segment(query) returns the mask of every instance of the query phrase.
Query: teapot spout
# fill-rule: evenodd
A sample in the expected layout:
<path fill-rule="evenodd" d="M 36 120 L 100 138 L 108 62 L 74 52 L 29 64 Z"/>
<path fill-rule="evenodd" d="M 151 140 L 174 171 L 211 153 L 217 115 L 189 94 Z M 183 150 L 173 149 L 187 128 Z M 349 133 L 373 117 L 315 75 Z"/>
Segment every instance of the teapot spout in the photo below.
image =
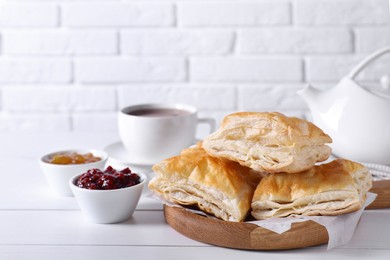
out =
<path fill-rule="evenodd" d="M 297 94 L 301 96 L 309 107 L 311 110 L 315 105 L 316 103 L 317 105 L 321 95 L 321 91 L 315 88 L 308 84 L 307 86 L 297 92 Z"/>

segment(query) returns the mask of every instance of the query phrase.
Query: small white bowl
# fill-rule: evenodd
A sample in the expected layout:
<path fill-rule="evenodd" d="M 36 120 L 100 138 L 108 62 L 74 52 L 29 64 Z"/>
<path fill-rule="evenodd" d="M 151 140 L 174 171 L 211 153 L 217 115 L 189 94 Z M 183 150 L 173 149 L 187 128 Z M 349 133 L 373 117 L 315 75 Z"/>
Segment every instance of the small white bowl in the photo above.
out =
<path fill-rule="evenodd" d="M 72 191 L 69 186 L 69 179 L 74 176 L 85 172 L 90 169 L 94 168 L 103 169 L 108 158 L 107 152 L 96 150 L 90 150 L 76 149 L 74 150 L 67 150 L 55 152 L 45 155 L 40 159 L 40 165 L 43 172 L 47 181 L 52 189 L 58 194 L 62 196 L 73 196 Z M 76 152 L 80 154 L 92 153 L 93 155 L 101 158 L 101 160 L 94 162 L 82 164 L 54 164 L 49 162 L 51 157 L 56 154 L 65 152 Z"/>
<path fill-rule="evenodd" d="M 140 176 L 141 182 L 133 186 L 124 188 L 107 190 L 94 190 L 77 187 L 76 183 L 81 174 L 70 179 L 69 184 L 72 190 L 80 208 L 86 219 L 92 222 L 105 224 L 122 222 L 130 218 L 133 214 L 142 193 L 144 185 L 147 179 L 146 175 L 139 173 L 135 173 Z"/>

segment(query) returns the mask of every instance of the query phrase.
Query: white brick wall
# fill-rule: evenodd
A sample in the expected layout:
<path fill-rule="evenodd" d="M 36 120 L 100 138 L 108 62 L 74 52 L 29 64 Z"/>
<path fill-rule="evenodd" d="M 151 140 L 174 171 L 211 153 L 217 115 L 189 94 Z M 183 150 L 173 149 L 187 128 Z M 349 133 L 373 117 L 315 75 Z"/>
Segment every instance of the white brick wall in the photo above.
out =
<path fill-rule="evenodd" d="M 207 2 L 203 1 L 193 1 L 190 3 L 179 3 L 178 8 L 178 24 L 181 26 L 195 27 L 224 26 L 248 26 L 271 25 L 285 25 L 290 24 L 291 18 L 290 5 L 289 1 L 270 0 L 264 1 L 249 1 L 241 3 L 240 1 L 223 1 L 211 1 Z"/>
<path fill-rule="evenodd" d="M 316 57 L 307 58 L 307 80 L 310 82 L 326 82 L 328 81 L 335 82 L 347 74 L 358 62 L 364 58 L 364 55 L 342 55 L 338 56 Z M 368 66 L 364 71 L 362 71 L 358 77 L 361 81 L 368 82 L 372 82 L 379 81 L 379 78 L 384 74 L 390 74 L 390 58 L 382 58 L 381 60 Z"/>
<path fill-rule="evenodd" d="M 76 86 L 21 86 L 12 86 L 4 87 L 2 93 L 4 102 L 3 103 L 3 108 L 8 111 L 13 112 L 27 112 L 31 111 L 48 112 L 70 112 L 75 111 L 79 112 L 98 111 L 112 111 L 117 108 L 115 100 L 116 96 L 115 89 L 110 86 L 105 87 L 101 86 L 90 86 L 86 87 Z"/>
<path fill-rule="evenodd" d="M 77 30 L 59 29 L 55 30 L 52 29 L 48 30 L 3 30 L 3 54 L 8 55 L 115 55 L 118 51 L 118 39 L 116 31 L 112 30 Z"/>
<path fill-rule="evenodd" d="M 120 107 L 133 104 L 155 102 L 157 101 L 171 103 L 185 103 L 195 106 L 201 110 L 232 110 L 236 109 L 236 86 L 232 84 L 217 84 L 203 83 L 201 84 L 161 84 L 155 85 L 155 84 L 140 86 L 136 84 L 128 85 L 123 85 L 119 87 L 118 92 L 119 99 L 118 102 Z"/>
<path fill-rule="evenodd" d="M 300 58 L 290 57 L 238 57 L 218 58 L 208 57 L 206 58 L 194 58 L 190 59 L 190 79 L 194 81 L 210 81 L 235 82 L 240 81 L 244 82 L 253 81 L 274 81 L 278 82 L 283 81 L 302 81 L 302 71 Z"/>
<path fill-rule="evenodd" d="M 186 77 L 186 64 L 184 58 L 146 57 L 140 58 L 118 57 L 112 57 L 108 58 L 79 58 L 75 60 L 75 81 L 82 83 L 121 83 L 134 81 L 137 82 L 174 81 L 184 81 Z"/>
<path fill-rule="evenodd" d="M 50 3 L 37 3 L 33 4 L 27 3 L 19 4 L 15 4 L 11 1 L 8 3 L 1 4 L 0 26 L 4 28 L 39 27 L 47 28 L 45 27 L 55 27 L 59 25 L 59 11 L 58 6 Z"/>
<path fill-rule="evenodd" d="M 288 54 L 301 53 L 316 53 L 320 54 L 333 53 L 350 53 L 352 50 L 352 34 L 350 30 L 345 28 L 268 28 L 264 29 L 244 29 L 239 32 L 238 43 L 239 52 L 246 54 L 253 54 L 260 53 L 264 54 L 269 53 L 284 53 Z"/>
<path fill-rule="evenodd" d="M 388 25 L 389 21 L 388 2 L 383 0 L 307 0 L 296 0 L 294 4 L 294 14 L 296 25 L 315 25 L 319 26 L 328 25 L 338 26 L 343 25 Z"/>
<path fill-rule="evenodd" d="M 62 25 L 73 27 L 124 27 L 128 26 L 137 27 L 161 27 L 174 25 L 174 6 L 171 4 L 161 4 L 157 3 L 143 4 L 125 4 L 120 2 L 106 3 L 88 3 L 88 1 L 78 1 L 86 3 L 76 3 L 64 4 L 62 7 Z"/>
<path fill-rule="evenodd" d="M 362 52 L 364 53 L 369 52 L 367 53 L 372 52 L 384 46 L 390 46 L 390 27 L 377 27 L 379 28 L 374 27 L 370 27 L 368 28 L 365 27 L 361 28 L 357 28 L 355 29 L 356 41 L 356 49 L 358 52 Z"/>
<path fill-rule="evenodd" d="M 0 58 L 0 84 L 5 83 L 71 83 L 72 77 L 72 64 L 69 58 L 31 58 L 9 57 L 5 56 Z"/>
<path fill-rule="evenodd" d="M 321 88 L 331 88 L 355 65 L 368 54 L 384 46 L 390 46 L 390 18 L 388 0 L 134 0 L 0 0 L 0 132 L 15 131 L 84 131 L 117 132 L 117 111 L 123 106 L 146 102 L 174 102 L 191 104 L 199 108 L 201 117 L 215 117 L 218 121 L 228 113 L 239 110 L 266 111 L 280 111 L 289 115 L 304 116 L 308 114 L 307 106 L 295 91 L 310 83 Z M 390 54 L 363 71 L 359 77 L 362 84 L 375 86 L 383 74 L 390 74 Z"/>
<path fill-rule="evenodd" d="M 276 107 L 279 111 L 287 114 L 291 114 L 291 111 L 300 110 L 306 109 L 303 100 L 295 93 L 300 89 L 304 87 L 304 84 L 245 84 L 247 85 L 240 84 L 238 90 L 238 105 L 240 110 L 259 111 L 274 111 Z"/>
<path fill-rule="evenodd" d="M 126 30 L 121 33 L 121 50 L 123 54 L 138 55 L 219 55 L 232 53 L 234 44 L 235 34 L 234 30 L 206 29 L 195 29 L 191 30 L 175 29 L 171 29 L 131 30 Z"/>

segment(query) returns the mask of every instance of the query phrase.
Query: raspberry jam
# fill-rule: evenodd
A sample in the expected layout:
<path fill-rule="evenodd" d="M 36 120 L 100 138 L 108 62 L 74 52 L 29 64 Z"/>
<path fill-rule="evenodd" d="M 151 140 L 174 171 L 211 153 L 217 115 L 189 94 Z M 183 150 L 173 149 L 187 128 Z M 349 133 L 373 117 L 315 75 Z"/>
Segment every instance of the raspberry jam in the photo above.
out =
<path fill-rule="evenodd" d="M 91 169 L 86 172 L 79 177 L 76 182 L 76 186 L 87 189 L 98 190 L 106 190 L 119 189 L 133 186 L 141 182 L 140 177 L 136 173 L 132 173 L 128 167 L 120 171 L 115 170 L 113 167 L 109 166 L 103 171 L 96 169 Z"/>

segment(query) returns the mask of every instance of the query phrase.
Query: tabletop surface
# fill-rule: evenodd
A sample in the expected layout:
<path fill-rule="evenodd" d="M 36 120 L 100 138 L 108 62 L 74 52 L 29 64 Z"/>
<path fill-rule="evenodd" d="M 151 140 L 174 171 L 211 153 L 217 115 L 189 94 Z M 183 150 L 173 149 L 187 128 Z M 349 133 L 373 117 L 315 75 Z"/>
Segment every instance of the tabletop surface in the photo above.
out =
<path fill-rule="evenodd" d="M 8 133 L 0 135 L 0 169 L 1 173 L 0 190 L 0 260 L 25 259 L 54 259 L 58 260 L 99 259 L 217 259 L 261 258 L 270 260 L 287 258 L 292 259 L 355 259 L 390 259 L 390 210 L 368 210 L 364 212 L 351 241 L 344 246 L 329 250 L 324 245 L 300 249 L 280 251 L 250 251 L 222 248 L 197 242 L 178 233 L 165 222 L 161 203 L 147 196 L 149 191 L 145 189 L 138 206 L 132 218 L 124 222 L 116 224 L 93 224 L 84 219 L 74 197 L 60 197 L 50 189 L 39 167 L 38 160 L 44 154 L 65 149 L 84 148 L 102 149 L 106 146 L 118 141 L 118 136 L 114 134 L 41 134 Z M 153 172 L 148 172 L 149 177 L 153 176 Z"/>

